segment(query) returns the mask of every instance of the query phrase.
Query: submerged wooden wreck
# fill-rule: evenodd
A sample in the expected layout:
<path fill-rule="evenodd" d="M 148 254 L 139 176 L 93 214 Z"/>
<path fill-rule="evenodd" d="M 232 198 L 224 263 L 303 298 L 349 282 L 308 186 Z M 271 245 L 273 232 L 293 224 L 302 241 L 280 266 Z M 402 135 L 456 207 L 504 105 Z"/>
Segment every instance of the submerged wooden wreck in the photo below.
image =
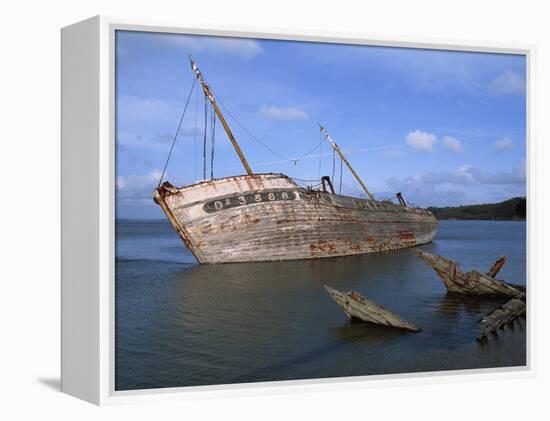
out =
<path fill-rule="evenodd" d="M 487 273 L 483 273 L 473 270 L 464 274 L 457 263 L 438 255 L 419 250 L 410 250 L 434 269 L 445 285 L 449 293 L 455 293 L 467 296 L 501 296 L 512 297 L 508 301 L 481 319 L 482 331 L 476 339 L 481 342 L 491 334 L 496 334 L 498 330 L 520 318 L 526 316 L 527 309 L 526 296 L 526 288 L 521 285 L 511 284 L 495 278 L 507 260 L 505 256 L 500 257 L 491 267 Z"/>
<path fill-rule="evenodd" d="M 525 316 L 526 314 L 527 307 L 524 296 L 517 298 L 513 298 L 481 319 L 482 331 L 476 339 L 479 341 L 486 339 L 491 333 L 496 334 L 498 330 L 504 328 L 506 325 L 514 323 L 517 319 Z"/>
<path fill-rule="evenodd" d="M 516 297 L 524 295 L 519 286 L 509 284 L 494 278 L 504 263 L 505 259 L 501 258 L 495 263 L 487 274 L 474 270 L 466 273 L 462 272 L 458 263 L 438 255 L 421 250 L 410 250 L 413 253 L 434 269 L 446 287 L 448 292 L 455 293 L 473 295 L 500 295 L 512 297 Z"/>
<path fill-rule="evenodd" d="M 399 205 L 386 201 L 379 201 L 371 194 L 325 129 L 321 127 L 322 133 L 366 192 L 368 199 L 335 194 L 330 177 L 323 177 L 323 190 L 315 190 L 301 187 L 291 178 L 283 174 L 265 173 L 253 173 L 217 104 L 214 95 L 195 63 L 191 59 L 191 67 L 215 113 L 222 125 L 245 169 L 247 174 L 208 180 L 178 188 L 167 182 L 160 184 L 153 194 L 155 202 L 160 205 L 174 228 L 185 244 L 201 264 L 237 262 L 268 261 L 320 258 L 397 250 L 431 242 L 437 230 L 437 221 L 430 211 L 408 206 L 398 193 Z"/>
<path fill-rule="evenodd" d="M 351 291 L 346 294 L 325 285 L 325 288 L 334 300 L 343 310 L 346 315 L 350 320 L 355 319 L 375 324 L 416 332 L 422 331 L 416 326 L 412 323 L 405 320 L 395 313 L 368 299 L 355 291 Z"/>

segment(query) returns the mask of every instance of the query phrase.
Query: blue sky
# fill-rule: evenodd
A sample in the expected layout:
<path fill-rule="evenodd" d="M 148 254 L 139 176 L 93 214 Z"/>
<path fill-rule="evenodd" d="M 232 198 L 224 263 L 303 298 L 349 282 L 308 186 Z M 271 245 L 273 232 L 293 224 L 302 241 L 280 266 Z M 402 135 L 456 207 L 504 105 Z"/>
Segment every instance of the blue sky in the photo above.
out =
<path fill-rule="evenodd" d="M 387 198 L 400 190 L 407 200 L 422 206 L 441 206 L 494 202 L 525 195 L 526 119 L 525 79 L 526 65 L 524 56 L 366 46 L 195 36 L 119 31 L 116 40 L 116 107 L 117 218 L 163 218 L 162 211 L 153 203 L 151 193 L 157 184 L 194 78 L 187 57 L 191 54 L 216 94 L 235 117 L 263 142 L 282 156 L 295 159 L 314 148 L 320 141 L 318 122 L 324 125 L 376 198 Z M 263 147 L 226 113 L 226 117 L 254 172 L 279 172 L 302 179 L 317 179 L 320 175 L 332 175 L 333 159 L 329 144 L 325 142 L 297 164 L 281 159 Z M 193 93 L 165 178 L 178 187 L 202 179 L 202 142 L 204 119 L 204 97 L 201 90 Z M 214 176 L 220 177 L 245 173 L 219 122 L 216 128 Z M 360 187 L 344 166 L 342 194 L 361 195 Z M 338 185 L 339 166 L 337 162 L 336 181 Z"/>

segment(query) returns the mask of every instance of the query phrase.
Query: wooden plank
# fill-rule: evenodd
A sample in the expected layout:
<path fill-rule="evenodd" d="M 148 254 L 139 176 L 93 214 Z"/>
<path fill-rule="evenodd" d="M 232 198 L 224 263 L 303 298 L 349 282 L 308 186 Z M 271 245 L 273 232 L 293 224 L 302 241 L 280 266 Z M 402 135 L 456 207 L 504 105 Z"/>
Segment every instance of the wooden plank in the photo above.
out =
<path fill-rule="evenodd" d="M 480 341 L 484 340 L 491 333 L 497 333 L 498 329 L 502 328 L 507 324 L 514 322 L 518 318 L 524 316 L 526 313 L 526 303 L 521 299 L 513 298 L 483 318 L 480 322 L 483 328 L 482 332 L 476 339 Z"/>
<path fill-rule="evenodd" d="M 506 262 L 506 256 L 501 256 L 499 259 L 498 258 L 487 273 L 487 276 L 494 278 L 496 277 L 496 276 L 500 271 Z"/>
<path fill-rule="evenodd" d="M 325 288 L 334 300 L 343 310 L 346 315 L 349 319 L 356 319 L 367 322 L 406 330 L 416 332 L 422 331 L 421 329 L 401 317 L 395 313 L 368 299 L 355 291 L 344 293 L 325 285 Z"/>

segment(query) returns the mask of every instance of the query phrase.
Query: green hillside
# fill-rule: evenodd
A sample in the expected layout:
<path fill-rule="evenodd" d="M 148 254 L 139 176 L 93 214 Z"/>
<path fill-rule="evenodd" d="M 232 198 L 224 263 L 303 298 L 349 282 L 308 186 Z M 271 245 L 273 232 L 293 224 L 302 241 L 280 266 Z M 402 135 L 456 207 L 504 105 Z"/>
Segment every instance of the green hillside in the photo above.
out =
<path fill-rule="evenodd" d="M 427 208 L 439 219 L 444 220 L 448 219 L 471 220 L 520 220 L 526 218 L 526 198 L 517 197 L 498 203 L 490 204 L 468 205 L 456 207 L 442 207 L 444 208 L 433 207 Z"/>

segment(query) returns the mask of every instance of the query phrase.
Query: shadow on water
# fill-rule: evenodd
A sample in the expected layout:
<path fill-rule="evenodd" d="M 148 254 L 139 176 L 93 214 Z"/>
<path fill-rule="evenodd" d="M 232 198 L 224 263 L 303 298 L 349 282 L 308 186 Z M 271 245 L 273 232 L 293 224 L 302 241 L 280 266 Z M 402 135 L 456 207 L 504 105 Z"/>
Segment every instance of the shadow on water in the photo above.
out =
<path fill-rule="evenodd" d="M 356 343 L 362 342 L 364 345 L 375 346 L 399 338 L 409 335 L 414 335 L 415 333 L 393 328 L 378 325 L 359 321 L 352 320 L 344 323 L 340 326 L 329 330 L 329 335 L 335 340 Z"/>
<path fill-rule="evenodd" d="M 459 318 L 464 313 L 470 316 L 476 317 L 480 315 L 484 316 L 499 306 L 505 303 L 508 299 L 505 297 L 486 297 L 466 296 L 458 294 L 452 294 L 446 293 L 441 299 L 436 309 L 436 314 L 443 317 L 450 318 Z"/>

